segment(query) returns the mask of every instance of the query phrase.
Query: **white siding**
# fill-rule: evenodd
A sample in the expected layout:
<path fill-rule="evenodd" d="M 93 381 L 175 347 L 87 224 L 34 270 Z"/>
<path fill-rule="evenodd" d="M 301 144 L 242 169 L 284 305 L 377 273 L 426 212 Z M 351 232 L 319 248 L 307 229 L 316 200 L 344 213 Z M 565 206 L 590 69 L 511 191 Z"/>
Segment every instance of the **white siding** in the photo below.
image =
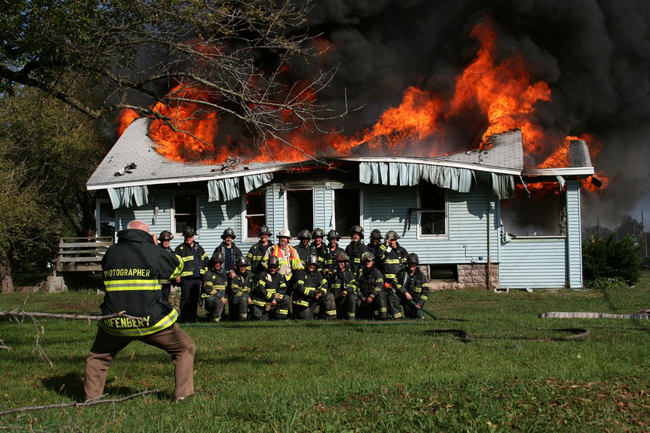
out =
<path fill-rule="evenodd" d="M 565 288 L 566 282 L 565 238 L 547 238 L 545 239 L 514 239 L 503 246 L 501 250 L 501 260 L 499 268 L 500 288 Z"/>
<path fill-rule="evenodd" d="M 582 249 L 581 226 L 580 185 L 578 181 L 567 181 L 566 188 L 567 212 L 567 261 L 569 269 L 567 274 L 568 276 L 568 288 L 582 288 L 583 284 L 582 275 Z"/>

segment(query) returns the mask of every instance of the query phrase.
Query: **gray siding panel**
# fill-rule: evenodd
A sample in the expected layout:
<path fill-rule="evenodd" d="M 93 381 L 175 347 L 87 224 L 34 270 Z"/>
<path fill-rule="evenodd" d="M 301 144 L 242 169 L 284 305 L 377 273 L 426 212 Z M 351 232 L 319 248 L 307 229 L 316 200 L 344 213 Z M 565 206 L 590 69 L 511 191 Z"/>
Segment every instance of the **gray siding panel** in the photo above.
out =
<path fill-rule="evenodd" d="M 577 181 L 567 181 L 566 188 L 567 212 L 567 242 L 568 284 L 569 288 L 582 288 L 583 284 L 582 267 L 582 247 L 581 226 L 580 183 Z"/>
<path fill-rule="evenodd" d="M 515 239 L 504 245 L 501 250 L 501 260 L 499 270 L 500 288 L 564 288 L 566 283 L 565 238 L 554 238 L 552 239 Z"/>

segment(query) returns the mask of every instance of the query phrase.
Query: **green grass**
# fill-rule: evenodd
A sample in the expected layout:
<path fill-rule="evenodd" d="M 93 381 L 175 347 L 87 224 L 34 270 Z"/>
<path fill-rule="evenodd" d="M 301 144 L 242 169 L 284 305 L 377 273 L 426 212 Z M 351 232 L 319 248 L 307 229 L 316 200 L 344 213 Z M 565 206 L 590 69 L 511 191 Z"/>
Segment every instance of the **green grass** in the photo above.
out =
<path fill-rule="evenodd" d="M 497 293 L 483 291 L 433 292 L 427 306 L 440 317 L 469 319 L 465 322 L 423 320 L 382 325 L 310 322 L 185 325 L 197 345 L 195 371 L 196 397 L 176 406 L 169 403 L 173 389 L 172 365 L 165 353 L 136 342 L 120 353 L 110 371 L 106 392 L 112 397 L 122 397 L 147 389 L 159 388 L 165 393 L 118 404 L 8 415 L 0 418 L 0 426 L 31 430 L 212 431 L 560 431 L 647 431 L 650 418 L 650 374 L 650 324 L 646 321 L 577 319 L 539 319 L 538 314 L 549 311 L 587 311 L 617 313 L 634 313 L 650 307 L 650 275 L 646 273 L 635 288 L 612 291 L 549 291 Z M 84 362 L 97 328 L 84 322 L 42 319 L 41 345 L 55 366 L 53 370 L 35 351 L 36 327 L 27 319 L 21 324 L 0 319 L 0 338 L 13 350 L 0 352 L 0 411 L 16 407 L 81 401 Z M 96 313 L 102 298 L 89 290 L 62 294 L 32 294 L 25 310 L 76 313 Z M 554 338 L 566 335 L 557 328 L 588 328 L 592 334 L 582 340 L 558 341 Z M 25 294 L 0 295 L 0 311 L 22 306 Z M 470 342 L 465 343 L 452 336 L 431 334 L 430 329 L 459 328 L 469 333 Z"/>

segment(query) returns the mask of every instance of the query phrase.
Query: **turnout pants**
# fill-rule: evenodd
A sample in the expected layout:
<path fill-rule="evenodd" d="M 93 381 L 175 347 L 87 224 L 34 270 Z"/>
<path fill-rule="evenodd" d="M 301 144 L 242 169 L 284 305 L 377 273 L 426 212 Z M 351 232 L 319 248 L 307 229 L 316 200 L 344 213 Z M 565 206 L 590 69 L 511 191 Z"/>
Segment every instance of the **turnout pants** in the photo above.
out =
<path fill-rule="evenodd" d="M 103 394 L 106 378 L 109 368 L 119 351 L 126 347 L 131 341 L 141 341 L 145 343 L 164 350 L 170 354 L 174 365 L 175 383 L 175 398 L 194 395 L 193 368 L 195 349 L 194 340 L 175 323 L 173 326 L 151 335 L 136 337 L 120 337 L 111 335 L 99 328 L 94 342 L 86 361 L 84 390 L 86 400 L 98 398 Z"/>
<path fill-rule="evenodd" d="M 335 299 L 336 305 L 337 318 L 343 320 L 354 320 L 356 315 L 357 303 L 357 297 L 354 293 L 350 293 L 345 296 L 340 296 Z"/>
<path fill-rule="evenodd" d="M 381 290 L 374 298 L 372 303 L 363 302 L 360 298 L 357 302 L 358 306 L 358 311 L 360 318 L 374 320 L 374 314 L 377 310 L 379 320 L 383 320 L 387 319 L 388 315 L 387 294 L 385 290 Z"/>
<path fill-rule="evenodd" d="M 220 296 L 212 296 L 210 297 L 204 298 L 204 308 L 208 313 L 208 319 L 214 321 L 220 321 L 225 307 Z"/>
<path fill-rule="evenodd" d="M 240 296 L 235 295 L 231 297 L 229 310 L 230 320 L 233 321 L 246 321 L 248 312 L 248 296 L 244 295 Z"/>
<path fill-rule="evenodd" d="M 190 278 L 181 278 L 181 289 L 180 312 L 180 322 L 195 322 L 197 318 L 197 310 L 202 283 L 201 278 L 190 277 Z"/>
<path fill-rule="evenodd" d="M 276 299 L 276 305 L 273 309 L 268 310 L 264 307 L 254 304 L 252 306 L 253 319 L 256 321 L 266 321 L 270 318 L 276 320 L 286 320 L 288 316 L 291 302 L 290 298 L 286 295 L 281 295 L 280 299 Z"/>

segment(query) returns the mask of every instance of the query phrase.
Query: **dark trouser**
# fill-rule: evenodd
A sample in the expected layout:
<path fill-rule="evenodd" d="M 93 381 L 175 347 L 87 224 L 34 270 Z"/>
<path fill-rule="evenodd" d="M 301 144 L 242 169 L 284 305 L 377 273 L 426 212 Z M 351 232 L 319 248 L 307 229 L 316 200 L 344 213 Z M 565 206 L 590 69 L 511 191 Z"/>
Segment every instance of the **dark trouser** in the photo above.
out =
<path fill-rule="evenodd" d="M 171 284 L 162 284 L 161 287 L 162 294 L 162 298 L 163 302 L 168 303 L 171 290 Z"/>
<path fill-rule="evenodd" d="M 247 321 L 248 305 L 248 296 L 244 295 L 240 296 L 235 295 L 231 297 L 229 310 L 230 320 L 235 321 Z"/>
<path fill-rule="evenodd" d="M 386 291 L 382 290 L 376 296 L 370 304 L 359 299 L 357 302 L 358 308 L 359 317 L 365 319 L 374 319 L 374 314 L 377 310 L 379 320 L 383 320 L 387 319 L 388 315 L 387 296 Z"/>
<path fill-rule="evenodd" d="M 401 310 L 401 302 L 399 297 L 396 291 L 392 289 L 386 290 L 386 294 L 388 307 L 388 312 L 393 318 L 397 319 L 401 319 L 403 316 Z"/>
<path fill-rule="evenodd" d="M 195 322 L 197 318 L 197 310 L 201 287 L 201 278 L 188 277 L 181 279 L 181 289 L 180 312 L 180 322 Z"/>
<path fill-rule="evenodd" d="M 354 293 L 350 293 L 345 296 L 340 296 L 335 299 L 336 304 L 337 318 L 343 320 L 353 320 L 355 319 L 357 304 L 357 297 Z"/>
<path fill-rule="evenodd" d="M 421 309 L 417 309 L 411 302 L 405 299 L 407 298 L 403 298 L 402 300 L 402 304 L 404 309 L 405 316 L 410 319 L 419 319 L 424 317 L 424 314 Z"/>
<path fill-rule="evenodd" d="M 132 341 L 140 341 L 164 350 L 171 355 L 175 374 L 175 397 L 186 397 L 194 394 L 193 373 L 193 367 L 195 351 L 194 341 L 175 323 L 170 327 L 154 334 L 140 337 L 123 337 L 113 336 L 107 333 L 103 329 L 99 328 L 94 342 L 86 361 L 85 379 L 84 388 L 86 401 L 102 396 L 108 370 L 118 352 L 124 348 Z"/>
<path fill-rule="evenodd" d="M 209 313 L 208 318 L 213 321 L 220 321 L 225 307 L 220 296 L 212 296 L 210 297 L 204 298 L 204 309 Z"/>
<path fill-rule="evenodd" d="M 336 320 L 336 305 L 334 295 L 332 292 L 326 292 L 321 298 L 317 300 L 317 304 L 319 307 L 319 314 L 320 318 L 324 318 L 330 320 Z"/>
<path fill-rule="evenodd" d="M 258 305 L 252 304 L 252 316 L 255 321 L 266 321 L 270 319 L 279 320 L 286 320 L 288 316 L 291 301 L 287 295 L 281 295 L 280 299 L 276 299 L 276 306 L 269 310 L 264 307 Z"/>

